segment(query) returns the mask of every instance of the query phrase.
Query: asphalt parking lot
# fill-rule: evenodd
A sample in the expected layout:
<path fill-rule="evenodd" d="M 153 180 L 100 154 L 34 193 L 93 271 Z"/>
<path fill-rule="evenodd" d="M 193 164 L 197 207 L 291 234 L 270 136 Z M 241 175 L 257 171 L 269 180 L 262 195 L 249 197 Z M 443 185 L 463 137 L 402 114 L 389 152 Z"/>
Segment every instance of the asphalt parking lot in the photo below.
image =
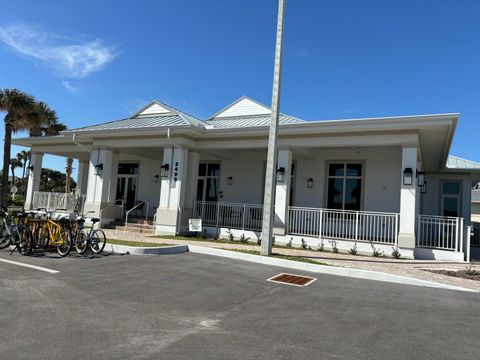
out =
<path fill-rule="evenodd" d="M 32 257 L 10 256 L 4 250 L 0 254 L 0 359 L 11 359 L 304 359 L 478 359 L 480 326 L 480 298 L 478 294 L 392 284 L 316 274 L 317 281 L 304 288 L 267 282 L 267 278 L 286 270 L 280 268 L 197 254 L 154 256 L 114 255 L 90 257 L 71 256 L 60 259 L 54 252 Z M 52 273 L 2 262 L 2 258 L 59 271 Z"/>

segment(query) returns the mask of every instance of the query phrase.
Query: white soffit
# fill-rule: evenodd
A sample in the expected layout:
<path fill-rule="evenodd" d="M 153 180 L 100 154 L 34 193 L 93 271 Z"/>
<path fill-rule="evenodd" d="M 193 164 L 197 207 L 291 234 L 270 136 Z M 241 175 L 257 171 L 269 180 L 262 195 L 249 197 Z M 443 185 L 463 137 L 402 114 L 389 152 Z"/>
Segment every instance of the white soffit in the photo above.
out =
<path fill-rule="evenodd" d="M 243 98 L 241 99 L 219 113 L 213 118 L 220 118 L 241 116 L 249 116 L 270 114 L 271 110 L 267 107 L 248 98 Z"/>

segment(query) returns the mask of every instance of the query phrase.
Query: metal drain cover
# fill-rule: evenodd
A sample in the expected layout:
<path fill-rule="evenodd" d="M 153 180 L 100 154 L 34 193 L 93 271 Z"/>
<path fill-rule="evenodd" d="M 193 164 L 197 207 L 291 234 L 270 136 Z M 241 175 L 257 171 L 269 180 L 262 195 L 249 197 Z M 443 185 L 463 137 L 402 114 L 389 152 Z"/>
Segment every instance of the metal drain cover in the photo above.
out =
<path fill-rule="evenodd" d="M 304 276 L 285 273 L 281 273 L 270 278 L 267 281 L 285 284 L 297 286 L 304 287 L 309 285 L 317 279 L 315 278 Z"/>

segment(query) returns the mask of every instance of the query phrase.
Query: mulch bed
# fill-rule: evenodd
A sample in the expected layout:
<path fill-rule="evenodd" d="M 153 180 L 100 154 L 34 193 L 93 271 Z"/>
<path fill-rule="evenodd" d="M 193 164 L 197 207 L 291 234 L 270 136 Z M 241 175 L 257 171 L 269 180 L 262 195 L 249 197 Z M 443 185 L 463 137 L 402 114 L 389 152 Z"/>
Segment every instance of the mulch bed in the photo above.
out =
<path fill-rule="evenodd" d="M 439 274 L 450 276 L 467 279 L 475 280 L 480 281 L 480 272 L 476 271 L 475 274 L 470 273 L 468 275 L 466 270 L 460 270 L 456 271 L 450 270 L 424 270 L 426 271 Z"/>

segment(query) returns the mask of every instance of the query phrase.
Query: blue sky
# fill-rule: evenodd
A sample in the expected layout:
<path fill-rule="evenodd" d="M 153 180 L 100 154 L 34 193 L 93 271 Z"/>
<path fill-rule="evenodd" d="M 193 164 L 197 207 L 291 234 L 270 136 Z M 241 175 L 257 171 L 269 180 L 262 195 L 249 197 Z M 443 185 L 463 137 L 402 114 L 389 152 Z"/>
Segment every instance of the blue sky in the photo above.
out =
<path fill-rule="evenodd" d="M 57 110 L 61 121 L 71 128 L 125 117 L 152 99 L 157 99 L 201 118 L 206 118 L 242 95 L 248 95 L 266 104 L 270 104 L 277 9 L 277 0 L 167 0 L 123 2 L 90 0 L 36 1 L 17 0 L 3 3 L 0 15 L 0 87 L 15 87 L 31 93 Z M 480 1 L 474 0 L 286 0 L 285 41 L 281 111 L 307 120 L 314 120 L 452 112 L 462 112 L 451 154 L 480 162 L 480 154 L 477 148 L 480 108 Z M 48 156 L 43 165 L 63 170 L 65 160 Z"/>

